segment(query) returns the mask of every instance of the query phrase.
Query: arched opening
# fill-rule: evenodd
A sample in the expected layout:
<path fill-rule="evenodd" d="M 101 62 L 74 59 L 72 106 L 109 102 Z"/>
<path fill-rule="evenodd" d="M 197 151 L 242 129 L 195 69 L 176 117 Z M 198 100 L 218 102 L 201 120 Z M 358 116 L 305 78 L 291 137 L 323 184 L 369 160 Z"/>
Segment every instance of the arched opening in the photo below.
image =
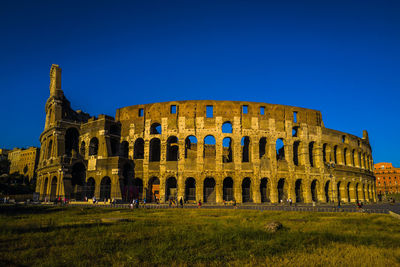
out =
<path fill-rule="evenodd" d="M 348 152 L 347 148 L 344 148 L 343 153 L 344 166 L 345 164 L 346 166 L 348 162 L 347 161 L 347 152 Z"/>
<path fill-rule="evenodd" d="M 276 159 L 279 160 L 284 160 L 285 158 L 285 154 L 284 143 L 282 138 L 278 138 L 280 139 L 277 139 L 276 144 Z"/>
<path fill-rule="evenodd" d="M 267 151 L 266 149 L 267 143 L 267 139 L 265 137 L 261 137 L 263 138 L 260 138 L 259 143 L 259 158 L 263 158 Z"/>
<path fill-rule="evenodd" d="M 56 199 L 57 183 L 57 177 L 54 176 L 52 179 L 51 186 L 50 196 L 50 200 L 53 201 Z"/>
<path fill-rule="evenodd" d="M 137 138 L 134 144 L 134 159 L 144 159 L 144 140 L 141 138 Z"/>
<path fill-rule="evenodd" d="M 150 140 L 149 151 L 149 161 L 151 162 L 155 162 L 160 161 L 160 152 L 161 147 L 160 143 L 160 139 L 156 138 L 154 138 Z"/>
<path fill-rule="evenodd" d="M 120 145 L 119 140 L 115 138 L 110 138 L 111 155 L 109 156 L 117 156 L 119 152 L 118 150 Z"/>
<path fill-rule="evenodd" d="M 244 178 L 242 182 L 242 201 L 243 203 L 248 202 L 252 202 L 251 193 L 251 182 L 250 178 L 246 177 L 248 178 Z"/>
<path fill-rule="evenodd" d="M 204 202 L 208 203 L 212 202 L 216 202 L 216 198 L 215 183 L 216 185 L 214 178 L 206 178 L 204 181 L 204 187 L 203 194 Z"/>
<path fill-rule="evenodd" d="M 270 202 L 270 200 L 269 195 L 270 197 L 268 178 L 262 178 L 260 182 L 261 201 L 262 202 Z"/>
<path fill-rule="evenodd" d="M 327 150 L 327 145 L 325 142 L 323 145 L 323 152 L 322 150 L 323 154 L 323 162 L 327 162 L 327 156 L 326 158 Z"/>
<path fill-rule="evenodd" d="M 211 135 L 209 135 L 204 138 L 204 147 L 203 156 L 204 158 L 208 158 L 215 159 L 216 155 L 216 151 L 215 146 L 216 142 L 214 137 Z"/>
<path fill-rule="evenodd" d="M 187 178 L 185 182 L 185 201 L 196 201 L 196 182 L 194 178 L 190 177 L 191 178 Z"/>
<path fill-rule="evenodd" d="M 314 159 L 314 142 L 312 142 L 314 141 L 310 142 L 308 148 L 309 146 L 309 158 L 310 166 L 313 167 L 314 167 L 315 164 Z"/>
<path fill-rule="evenodd" d="M 197 138 L 194 136 L 188 136 L 185 140 L 185 158 L 196 159 L 197 157 Z"/>
<path fill-rule="evenodd" d="M 279 179 L 277 187 L 278 191 L 278 199 L 279 203 L 283 203 L 287 199 L 288 195 L 287 192 L 288 188 L 286 180 L 284 178 L 280 178 L 282 179 Z"/>
<path fill-rule="evenodd" d="M 351 157 L 352 159 L 352 165 L 354 168 L 355 164 L 355 148 L 354 150 L 353 148 Z"/>
<path fill-rule="evenodd" d="M 324 189 L 326 202 L 329 203 L 330 199 L 329 195 L 329 191 L 330 181 L 327 181 L 325 185 L 325 188 Z"/>
<path fill-rule="evenodd" d="M 318 198 L 317 193 L 318 195 L 317 189 L 319 185 L 319 184 L 318 180 L 313 180 L 311 184 L 311 193 L 312 201 L 314 202 L 318 202 Z"/>
<path fill-rule="evenodd" d="M 341 202 L 341 182 L 338 182 L 337 185 L 337 189 L 336 187 L 337 193 L 337 198 L 338 202 Z"/>
<path fill-rule="evenodd" d="M 222 125 L 222 133 L 232 133 L 233 131 L 232 125 L 231 122 L 227 121 L 228 122 L 224 122 Z"/>
<path fill-rule="evenodd" d="M 47 158 L 49 159 L 51 157 L 52 153 L 53 142 L 51 139 L 48 146 L 48 152 L 47 150 L 48 153 Z"/>
<path fill-rule="evenodd" d="M 351 183 L 349 182 L 347 185 L 346 190 L 347 198 L 347 202 L 350 203 L 351 201 L 350 191 L 350 187 Z"/>
<path fill-rule="evenodd" d="M 359 202 L 359 195 L 358 190 L 359 186 L 358 182 L 355 186 L 355 192 L 356 202 Z"/>
<path fill-rule="evenodd" d="M 233 161 L 233 153 L 232 149 L 233 145 L 232 140 L 230 137 L 226 137 L 225 139 L 224 137 L 222 144 L 223 144 L 222 161 L 224 163 L 234 162 Z"/>
<path fill-rule="evenodd" d="M 169 177 L 166 182 L 166 200 L 176 200 L 177 198 L 177 181 L 175 177 Z"/>
<path fill-rule="evenodd" d="M 298 131 L 299 127 L 297 126 L 296 126 L 292 128 L 292 137 L 298 137 Z"/>
<path fill-rule="evenodd" d="M 364 203 L 366 201 L 365 190 L 365 184 L 363 184 L 362 187 L 362 196 Z"/>
<path fill-rule="evenodd" d="M 242 161 L 243 162 L 249 162 L 250 160 L 250 138 L 247 136 L 246 136 L 241 139 Z"/>
<path fill-rule="evenodd" d="M 167 140 L 167 149 L 166 153 L 167 161 L 178 161 L 179 155 L 179 151 L 178 138 L 175 136 L 170 136 Z"/>
<path fill-rule="evenodd" d="M 111 195 L 111 180 L 110 178 L 106 176 L 107 177 L 103 177 L 102 181 L 101 179 L 100 190 L 100 200 L 109 200 Z"/>
<path fill-rule="evenodd" d="M 86 155 L 86 145 L 84 141 L 82 141 L 81 144 L 80 151 L 80 155 L 83 157 L 87 156 Z"/>
<path fill-rule="evenodd" d="M 148 195 L 147 200 L 150 202 L 158 202 L 156 201 L 160 200 L 160 181 L 157 177 L 153 177 L 149 180 L 148 185 Z"/>
<path fill-rule="evenodd" d="M 150 128 L 150 134 L 160 134 L 162 133 L 162 129 L 161 124 L 157 123 L 153 123 Z"/>
<path fill-rule="evenodd" d="M 110 126 L 110 130 L 109 131 L 110 135 L 120 136 L 120 127 L 118 125 L 114 124 Z"/>
<path fill-rule="evenodd" d="M 99 142 L 97 138 L 95 137 L 91 139 L 89 145 L 89 156 L 93 156 L 98 155 L 98 150 Z"/>
<path fill-rule="evenodd" d="M 86 185 L 86 197 L 89 199 L 93 198 L 93 197 L 95 193 L 95 181 L 93 177 L 89 177 L 91 178 L 88 178 Z"/>
<path fill-rule="evenodd" d="M 79 133 L 77 129 L 75 128 L 71 128 L 67 129 L 65 137 L 65 154 L 70 157 L 72 154 L 72 150 L 74 150 L 76 152 L 78 152 L 79 140 Z"/>
<path fill-rule="evenodd" d="M 303 180 L 300 179 L 296 180 L 295 185 L 295 191 L 296 199 L 296 203 L 300 203 L 304 202 L 303 197 L 303 190 L 302 181 Z"/>
<path fill-rule="evenodd" d="M 135 178 L 133 181 L 133 198 L 141 200 L 143 199 L 143 180 L 139 178 Z M 146 200 L 147 202 L 147 199 Z"/>
<path fill-rule="evenodd" d="M 122 172 L 122 180 L 121 187 L 122 199 L 127 202 L 131 202 L 133 198 L 134 190 L 132 182 L 133 182 L 134 172 L 133 167 L 130 163 L 126 163 L 123 165 Z"/>
<path fill-rule="evenodd" d="M 336 165 L 338 163 L 337 158 L 337 146 L 338 145 L 334 146 L 334 161 Z"/>
<path fill-rule="evenodd" d="M 46 178 L 44 183 L 43 192 L 43 197 L 46 197 L 47 195 L 48 180 L 48 178 Z"/>
<path fill-rule="evenodd" d="M 129 143 L 127 141 L 123 141 L 120 146 L 120 153 L 121 157 L 128 158 L 129 156 Z"/>
<path fill-rule="evenodd" d="M 223 182 L 223 200 L 226 201 L 233 201 L 234 197 L 233 190 L 233 179 L 230 177 L 226 177 Z"/>
<path fill-rule="evenodd" d="M 294 165 L 299 166 L 299 153 L 300 141 L 295 141 L 293 145 L 293 161 Z"/>
<path fill-rule="evenodd" d="M 71 192 L 66 192 L 66 195 L 69 195 L 71 200 L 72 199 L 79 200 L 83 200 L 84 198 L 84 190 L 86 178 L 86 169 L 84 165 L 84 164 L 79 162 L 73 165 L 71 175 L 72 175 L 71 184 L 72 185 Z"/>

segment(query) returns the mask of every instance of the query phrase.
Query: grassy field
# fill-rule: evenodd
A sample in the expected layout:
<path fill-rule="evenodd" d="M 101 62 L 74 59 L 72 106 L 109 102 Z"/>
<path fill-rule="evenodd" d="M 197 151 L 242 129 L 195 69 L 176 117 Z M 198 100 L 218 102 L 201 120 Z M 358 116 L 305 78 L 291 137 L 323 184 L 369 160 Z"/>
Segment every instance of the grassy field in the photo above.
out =
<path fill-rule="evenodd" d="M 244 265 L 307 266 L 400 266 L 400 221 L 388 215 L 376 215 L 357 213 L 327 213 L 258 211 L 244 210 L 217 210 L 203 209 L 123 210 L 99 208 L 59 207 L 4 207 L 0 208 L 0 262 L 4 266 L 145 266 L 160 265 L 171 266 L 182 265 L 223 265 L 240 266 Z M 265 226 L 272 221 L 280 221 L 284 228 L 274 233 L 266 231 Z M 117 218 L 124 218 L 124 221 L 111 222 Z"/>

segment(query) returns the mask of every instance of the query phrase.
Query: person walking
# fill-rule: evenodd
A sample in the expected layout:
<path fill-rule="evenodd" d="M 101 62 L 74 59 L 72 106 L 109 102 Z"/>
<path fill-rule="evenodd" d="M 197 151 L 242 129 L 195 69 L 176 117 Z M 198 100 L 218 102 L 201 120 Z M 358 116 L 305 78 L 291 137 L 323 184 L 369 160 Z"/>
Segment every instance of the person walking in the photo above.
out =
<path fill-rule="evenodd" d="M 201 200 L 199 200 L 198 204 L 198 208 L 201 208 L 202 204 Z"/>

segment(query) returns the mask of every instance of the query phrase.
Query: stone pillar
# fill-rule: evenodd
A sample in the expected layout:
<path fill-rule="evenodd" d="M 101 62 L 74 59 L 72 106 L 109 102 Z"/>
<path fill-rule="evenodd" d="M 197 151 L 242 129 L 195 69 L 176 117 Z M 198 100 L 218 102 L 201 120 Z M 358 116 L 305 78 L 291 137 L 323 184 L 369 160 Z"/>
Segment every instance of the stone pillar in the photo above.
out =
<path fill-rule="evenodd" d="M 178 174 L 177 177 L 177 189 L 178 193 L 177 194 L 178 200 L 179 202 L 182 197 L 183 201 L 185 200 L 185 178 L 182 174 Z"/>
<path fill-rule="evenodd" d="M 252 198 L 254 203 L 261 203 L 261 199 L 260 184 L 260 176 L 259 178 L 257 174 L 257 176 L 254 176 L 253 180 L 252 178 Z"/>
<path fill-rule="evenodd" d="M 167 201 L 165 200 L 166 194 L 166 177 L 160 175 L 159 180 L 160 180 L 159 195 L 160 199 L 160 203 L 164 203 Z"/>
<path fill-rule="evenodd" d="M 311 186 L 311 182 L 313 182 L 309 180 L 311 180 L 308 176 L 307 179 L 305 181 L 303 189 L 304 195 L 304 202 L 307 203 L 312 203 L 312 199 Z"/>
<path fill-rule="evenodd" d="M 322 203 L 326 203 L 325 190 L 325 181 L 324 181 L 321 176 L 320 180 L 321 181 L 317 183 L 317 189 L 316 187 L 317 195 L 318 202 Z"/>
<path fill-rule="evenodd" d="M 120 180 L 124 179 L 117 174 L 111 177 L 111 190 L 110 195 L 111 199 L 115 198 L 117 200 L 121 200 L 122 198 L 120 186 Z"/>
<path fill-rule="evenodd" d="M 237 203 L 242 203 L 242 189 L 241 185 L 242 185 L 241 177 L 240 177 L 236 175 L 233 177 L 232 177 L 234 180 L 233 188 L 234 192 L 234 197 Z"/>
<path fill-rule="evenodd" d="M 276 181 L 276 177 L 271 177 L 270 182 L 271 182 L 270 189 L 270 197 L 271 203 L 278 203 L 278 195 L 277 186 L 278 182 Z"/>
<path fill-rule="evenodd" d="M 204 179 L 206 179 L 202 176 L 198 177 L 196 177 L 196 201 L 198 202 L 200 199 L 203 204 L 204 201 L 203 197 L 204 183 Z"/>
<path fill-rule="evenodd" d="M 223 187 L 223 183 L 220 177 L 216 177 L 215 179 L 216 185 L 215 184 L 216 196 L 216 203 L 222 203 L 223 201 L 223 191 L 222 193 Z"/>
<path fill-rule="evenodd" d="M 288 199 L 291 198 L 293 202 L 296 202 L 295 186 L 295 182 L 296 182 L 295 178 L 291 176 L 290 175 L 288 180 L 287 178 L 288 192 Z"/>

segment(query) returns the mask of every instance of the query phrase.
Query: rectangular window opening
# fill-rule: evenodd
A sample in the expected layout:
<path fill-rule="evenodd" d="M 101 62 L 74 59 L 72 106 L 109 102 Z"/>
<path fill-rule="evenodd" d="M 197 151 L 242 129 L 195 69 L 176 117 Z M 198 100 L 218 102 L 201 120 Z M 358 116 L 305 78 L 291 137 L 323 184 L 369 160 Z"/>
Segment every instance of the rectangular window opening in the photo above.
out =
<path fill-rule="evenodd" d="M 243 105 L 242 108 L 242 113 L 244 114 L 248 114 L 248 106 L 247 105 Z"/>
<path fill-rule="evenodd" d="M 211 105 L 207 105 L 206 108 L 206 117 L 209 118 L 213 118 L 213 106 Z"/>
<path fill-rule="evenodd" d="M 260 115 L 265 115 L 265 108 L 266 107 L 262 106 L 260 108 Z"/>
<path fill-rule="evenodd" d="M 144 109 L 142 108 L 140 108 L 138 113 L 139 117 L 143 117 L 144 113 Z"/>
<path fill-rule="evenodd" d="M 297 123 L 297 111 L 294 111 L 293 114 L 293 122 L 296 123 Z"/>
<path fill-rule="evenodd" d="M 176 114 L 176 105 L 171 105 L 170 108 L 170 113 L 172 114 Z"/>

